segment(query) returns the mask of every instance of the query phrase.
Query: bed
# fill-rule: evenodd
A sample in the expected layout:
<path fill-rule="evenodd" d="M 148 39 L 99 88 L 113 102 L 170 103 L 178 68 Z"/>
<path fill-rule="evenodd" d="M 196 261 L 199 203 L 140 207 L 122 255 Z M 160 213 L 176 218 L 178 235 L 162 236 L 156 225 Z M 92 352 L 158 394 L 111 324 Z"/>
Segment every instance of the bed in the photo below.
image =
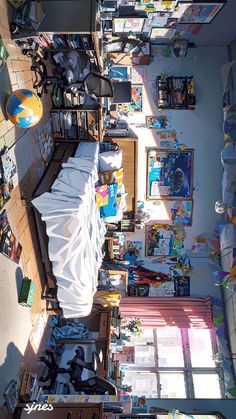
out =
<path fill-rule="evenodd" d="M 50 261 L 57 286 L 57 296 L 65 318 L 83 317 L 88 315 L 92 309 L 93 299 L 97 286 L 98 270 L 102 261 L 102 247 L 106 230 L 105 226 L 95 202 L 95 184 L 98 178 L 98 153 L 99 143 L 93 142 L 80 143 L 73 157 L 69 157 L 67 162 L 62 163 L 62 168 L 51 186 L 51 191 L 43 193 L 33 199 L 32 204 L 40 215 L 42 220 L 46 225 L 46 231 L 48 238 L 48 255 L 49 261 L 46 261 L 46 270 L 50 277 Z"/>
<path fill-rule="evenodd" d="M 87 316 L 91 312 L 94 295 L 97 289 L 98 272 L 102 262 L 106 230 L 105 223 L 112 218 L 123 217 L 123 211 L 132 209 L 134 200 L 134 182 L 129 183 L 131 166 L 134 177 L 134 168 L 129 159 L 125 168 L 121 167 L 123 164 L 122 157 L 126 155 L 132 143 L 122 144 L 122 148 L 113 142 L 91 142 L 85 141 L 75 145 L 63 142 L 56 148 L 47 171 L 34 192 L 32 201 L 36 223 L 42 258 L 42 264 L 48 289 L 57 288 L 56 296 L 59 303 L 58 311 L 50 312 L 58 315 L 62 309 L 64 318 L 78 318 Z M 108 191 L 108 204 L 103 204 L 103 208 L 99 208 L 98 202 L 103 200 L 98 191 L 97 180 L 100 185 L 106 186 Z M 117 185 L 117 195 L 111 199 L 110 192 L 115 184 Z M 127 192 L 122 180 L 127 181 L 129 199 L 126 203 Z M 110 204 L 112 212 L 116 208 L 115 214 L 107 214 Z M 119 177 L 122 171 L 122 178 Z"/>

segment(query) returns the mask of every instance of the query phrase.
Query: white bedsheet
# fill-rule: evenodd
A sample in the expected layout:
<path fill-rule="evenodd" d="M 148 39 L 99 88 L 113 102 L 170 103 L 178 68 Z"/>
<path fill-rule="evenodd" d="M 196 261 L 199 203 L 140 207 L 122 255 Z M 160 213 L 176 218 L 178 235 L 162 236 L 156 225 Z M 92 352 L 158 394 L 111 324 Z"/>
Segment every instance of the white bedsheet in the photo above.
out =
<path fill-rule="evenodd" d="M 49 238 L 49 257 L 52 263 L 53 271 L 57 281 L 58 289 L 58 298 L 64 317 L 69 318 L 86 316 L 91 312 L 93 301 L 93 296 L 96 291 L 97 285 L 98 270 L 102 261 L 102 246 L 106 230 L 104 222 L 100 218 L 100 213 L 95 204 L 95 183 L 97 179 L 97 159 L 87 159 L 77 157 L 71 158 L 64 164 L 59 176 L 52 186 L 50 193 L 46 193 L 33 200 L 33 205 L 37 208 L 46 224 L 47 234 Z"/>

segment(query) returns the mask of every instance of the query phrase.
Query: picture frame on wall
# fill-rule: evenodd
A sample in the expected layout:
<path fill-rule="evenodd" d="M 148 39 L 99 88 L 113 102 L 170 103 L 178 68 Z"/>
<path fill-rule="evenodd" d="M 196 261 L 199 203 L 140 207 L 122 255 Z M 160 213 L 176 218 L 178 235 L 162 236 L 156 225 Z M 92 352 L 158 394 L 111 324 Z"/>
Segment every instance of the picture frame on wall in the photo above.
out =
<path fill-rule="evenodd" d="M 175 276 L 174 279 L 174 285 L 175 293 L 175 297 L 185 297 L 190 296 L 190 277 L 188 276 Z"/>
<path fill-rule="evenodd" d="M 143 106 L 143 86 L 141 85 L 132 85 L 131 90 L 131 102 L 129 103 L 119 103 L 117 109 L 119 118 L 126 117 L 130 114 L 132 114 L 135 112 L 142 112 Z"/>
<path fill-rule="evenodd" d="M 119 81 L 125 81 L 129 80 L 129 68 L 125 66 L 112 66 L 109 70 L 109 76 L 112 80 Z"/>
<path fill-rule="evenodd" d="M 143 102 L 143 86 L 141 85 L 132 85 L 131 92 L 131 102 L 127 104 L 128 108 L 128 113 L 138 112 L 142 112 Z"/>
<path fill-rule="evenodd" d="M 211 23 L 216 16 L 224 6 L 227 0 L 215 1 L 208 1 L 210 2 L 196 0 L 195 2 L 189 1 L 179 1 L 176 13 L 180 12 L 179 16 L 179 22 L 177 23 L 184 24 L 207 24 Z M 174 13 L 173 17 L 176 17 Z"/>
<path fill-rule="evenodd" d="M 153 27 L 151 28 L 150 39 L 152 40 L 159 39 L 171 39 L 175 35 L 176 29 L 171 27 Z"/>
<path fill-rule="evenodd" d="M 166 116 L 162 115 L 157 115 L 159 116 L 146 116 L 146 124 L 147 128 L 152 129 L 164 129 L 166 128 L 166 124 L 167 120 Z"/>
<path fill-rule="evenodd" d="M 155 12 L 173 12 L 176 6 L 177 2 L 177 0 L 159 1 L 143 0 L 135 3 L 135 10 L 139 11 L 150 12 L 148 13 Z"/>
<path fill-rule="evenodd" d="M 146 194 L 146 199 L 148 200 L 164 198 L 172 199 L 179 198 L 188 198 L 192 197 L 193 189 L 194 149 L 179 150 L 173 149 L 174 150 L 166 149 L 149 149 L 147 152 L 147 171 Z"/>
<path fill-rule="evenodd" d="M 150 220 L 169 224 L 175 226 L 192 226 L 193 204 L 193 199 L 171 199 L 173 200 L 161 199 L 163 200 L 148 201 L 147 204 L 148 211 L 150 215 Z"/>
<path fill-rule="evenodd" d="M 143 84 L 146 79 L 146 70 L 145 66 L 141 67 L 137 67 L 139 68 L 131 67 L 130 70 L 130 78 L 133 84 L 137 85 L 138 84 Z"/>
<path fill-rule="evenodd" d="M 167 225 L 157 224 L 146 224 L 145 239 L 145 256 L 152 258 L 162 256 L 166 256 L 179 257 L 184 251 L 184 244 L 186 236 L 186 232 L 183 226 L 176 227 Z"/>
<path fill-rule="evenodd" d="M 169 17 L 170 19 L 171 14 L 169 13 L 159 12 L 155 12 L 157 13 L 153 13 L 152 20 L 152 24 L 150 24 L 154 27 L 165 27 L 167 23 L 168 19 Z"/>
<path fill-rule="evenodd" d="M 112 20 L 113 24 L 112 29 L 113 33 L 117 34 L 124 33 L 129 33 L 130 31 L 134 33 L 141 34 L 143 29 L 145 18 L 141 17 L 117 17 Z"/>

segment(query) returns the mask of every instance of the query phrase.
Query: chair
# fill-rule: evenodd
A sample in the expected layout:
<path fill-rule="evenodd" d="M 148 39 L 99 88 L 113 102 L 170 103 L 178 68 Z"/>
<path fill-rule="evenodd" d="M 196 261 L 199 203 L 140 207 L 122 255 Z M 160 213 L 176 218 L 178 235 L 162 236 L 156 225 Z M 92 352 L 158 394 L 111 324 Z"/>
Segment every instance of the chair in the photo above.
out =
<path fill-rule="evenodd" d="M 86 394 L 97 394 L 104 395 L 102 394 L 116 395 L 117 393 L 116 387 L 113 384 L 106 380 L 97 376 L 97 363 L 102 361 L 101 355 L 94 352 L 92 354 L 92 362 L 85 362 L 84 350 L 82 346 L 78 346 L 75 352 L 76 352 L 75 356 L 67 362 L 68 368 L 60 368 L 57 364 L 53 352 L 47 349 L 44 356 L 40 357 L 40 361 L 44 363 L 48 367 L 48 371 L 46 377 L 40 377 L 40 381 L 45 383 L 50 380 L 50 384 L 42 386 L 43 390 L 51 391 L 55 385 L 58 374 L 63 374 L 67 373 L 70 377 L 70 381 L 76 391 L 80 392 L 84 392 Z M 82 374 L 84 367 L 95 374 L 94 376 L 86 380 L 81 379 Z"/>
<path fill-rule="evenodd" d="M 66 88 L 66 91 L 85 93 L 92 97 L 96 99 L 103 97 L 113 97 L 114 92 L 112 83 L 110 79 L 98 73 L 92 72 L 88 74 L 87 74 L 84 79 L 79 81 L 78 83 L 72 84 Z"/>
<path fill-rule="evenodd" d="M 78 92 L 82 94 L 86 94 L 97 100 L 98 98 L 103 97 L 113 97 L 113 89 L 112 84 L 110 79 L 98 73 L 93 72 L 89 72 L 83 79 L 79 79 L 76 83 L 69 84 L 67 79 L 61 74 L 50 76 L 47 73 L 47 69 L 45 64 L 40 58 L 31 66 L 31 70 L 35 72 L 36 79 L 32 86 L 37 90 L 38 97 L 42 97 L 46 93 L 48 93 L 48 87 L 52 85 L 59 84 L 67 91 L 74 93 Z M 74 80 L 71 76 L 69 80 Z M 72 72 L 72 66 L 69 71 Z"/>
<path fill-rule="evenodd" d="M 34 71 L 36 80 L 35 80 L 33 84 L 33 88 L 37 89 L 37 95 L 42 98 L 44 94 L 48 93 L 48 87 L 55 84 L 62 84 L 63 80 L 61 75 L 57 75 L 49 76 L 47 73 L 47 69 L 45 64 L 41 59 L 37 59 L 31 67 L 31 71 Z M 38 90 L 41 88 L 41 91 Z"/>

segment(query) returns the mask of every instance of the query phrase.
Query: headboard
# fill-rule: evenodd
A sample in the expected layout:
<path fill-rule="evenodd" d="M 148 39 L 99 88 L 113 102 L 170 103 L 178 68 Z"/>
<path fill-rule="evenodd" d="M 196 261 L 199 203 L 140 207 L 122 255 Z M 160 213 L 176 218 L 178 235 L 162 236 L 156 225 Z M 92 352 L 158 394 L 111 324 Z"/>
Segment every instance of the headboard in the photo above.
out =
<path fill-rule="evenodd" d="M 127 203 L 127 211 L 134 212 L 135 214 L 136 206 L 136 191 L 137 187 L 136 183 L 137 175 L 137 155 L 138 147 L 137 138 L 131 137 L 107 137 L 103 140 L 110 140 L 113 142 L 118 144 L 119 148 L 123 150 L 123 155 L 122 166 L 124 169 L 124 180 L 125 188 L 128 194 L 126 201 Z"/>

